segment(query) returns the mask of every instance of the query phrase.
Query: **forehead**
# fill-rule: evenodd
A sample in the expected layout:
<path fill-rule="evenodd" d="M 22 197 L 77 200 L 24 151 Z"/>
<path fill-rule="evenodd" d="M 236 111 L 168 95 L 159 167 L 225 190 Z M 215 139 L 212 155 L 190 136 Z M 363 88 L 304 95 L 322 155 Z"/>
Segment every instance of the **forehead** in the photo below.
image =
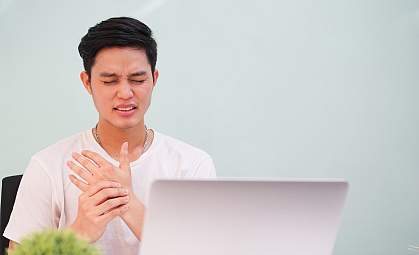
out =
<path fill-rule="evenodd" d="M 99 51 L 96 56 L 94 65 L 92 67 L 92 73 L 107 72 L 116 73 L 121 75 L 140 71 L 147 71 L 151 69 L 146 55 L 145 50 L 126 47 L 114 47 L 110 48 L 106 48 Z"/>

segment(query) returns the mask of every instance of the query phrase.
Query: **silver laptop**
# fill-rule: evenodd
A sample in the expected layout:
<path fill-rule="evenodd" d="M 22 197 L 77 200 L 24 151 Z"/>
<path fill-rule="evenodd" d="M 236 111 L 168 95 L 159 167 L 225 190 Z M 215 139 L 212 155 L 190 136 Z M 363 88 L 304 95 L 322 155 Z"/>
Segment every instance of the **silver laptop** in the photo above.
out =
<path fill-rule="evenodd" d="M 348 187 L 347 182 L 340 180 L 279 180 L 271 181 L 249 180 L 160 180 L 153 183 L 151 188 L 144 226 L 141 255 L 299 255 L 331 255 L 336 237 Z"/>

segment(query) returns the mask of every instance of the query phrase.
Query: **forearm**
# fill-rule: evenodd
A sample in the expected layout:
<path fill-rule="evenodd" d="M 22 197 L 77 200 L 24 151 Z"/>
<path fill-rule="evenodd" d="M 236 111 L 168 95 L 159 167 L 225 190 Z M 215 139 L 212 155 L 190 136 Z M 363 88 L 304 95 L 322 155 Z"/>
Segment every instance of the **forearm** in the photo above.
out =
<path fill-rule="evenodd" d="M 135 197 L 133 197 L 129 203 L 129 207 L 128 211 L 124 214 L 123 213 L 122 218 L 127 225 L 131 230 L 137 238 L 139 240 L 141 240 L 141 237 L 143 225 L 144 220 L 145 208 L 142 202 L 140 201 Z"/>
<path fill-rule="evenodd" d="M 8 254 L 14 251 L 15 248 L 17 247 L 18 243 L 11 240 L 9 241 Z"/>

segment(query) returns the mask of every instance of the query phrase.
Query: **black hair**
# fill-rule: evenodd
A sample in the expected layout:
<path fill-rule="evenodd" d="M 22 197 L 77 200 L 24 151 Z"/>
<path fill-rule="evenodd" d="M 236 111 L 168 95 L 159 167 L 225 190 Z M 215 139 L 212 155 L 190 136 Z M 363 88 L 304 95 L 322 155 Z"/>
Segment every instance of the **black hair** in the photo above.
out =
<path fill-rule="evenodd" d="M 157 58 L 157 44 L 153 37 L 151 29 L 147 25 L 136 19 L 128 17 L 114 17 L 101 22 L 90 28 L 85 36 L 83 36 L 78 47 L 79 54 L 83 60 L 83 65 L 90 79 L 91 69 L 95 62 L 95 58 L 97 54 L 101 49 L 113 47 L 130 47 L 144 50 L 151 68 L 153 80 L 154 80 L 154 74 Z"/>

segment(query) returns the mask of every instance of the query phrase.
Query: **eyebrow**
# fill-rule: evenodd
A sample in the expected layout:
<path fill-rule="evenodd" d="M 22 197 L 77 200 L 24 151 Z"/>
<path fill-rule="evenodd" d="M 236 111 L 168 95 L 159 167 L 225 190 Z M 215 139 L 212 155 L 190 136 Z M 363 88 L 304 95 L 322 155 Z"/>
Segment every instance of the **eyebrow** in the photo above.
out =
<path fill-rule="evenodd" d="M 127 75 L 130 77 L 137 76 L 141 76 L 146 75 L 146 71 L 140 71 Z"/>
<path fill-rule="evenodd" d="M 101 77 L 116 77 L 118 76 L 114 73 L 102 72 L 99 74 Z"/>
<path fill-rule="evenodd" d="M 120 76 L 115 73 L 101 72 L 99 75 L 102 77 L 107 77 L 105 78 L 112 77 L 116 77 Z M 146 74 L 146 71 L 139 71 L 128 75 L 129 77 L 138 76 L 142 76 Z"/>

